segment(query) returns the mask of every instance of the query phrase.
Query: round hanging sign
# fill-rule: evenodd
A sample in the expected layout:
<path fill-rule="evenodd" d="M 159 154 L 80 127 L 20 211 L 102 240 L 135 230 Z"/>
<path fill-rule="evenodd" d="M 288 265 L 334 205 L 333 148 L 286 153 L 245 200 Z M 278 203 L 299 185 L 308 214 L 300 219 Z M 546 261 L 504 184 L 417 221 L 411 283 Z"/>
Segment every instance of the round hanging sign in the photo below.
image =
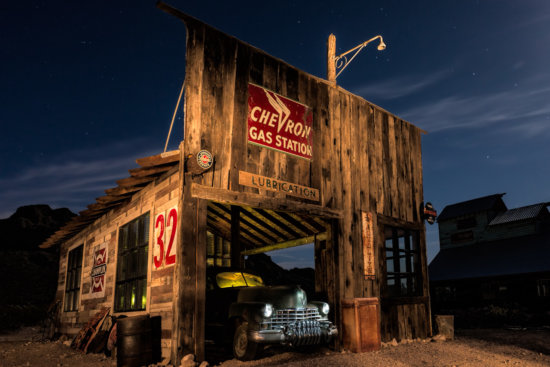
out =
<path fill-rule="evenodd" d="M 424 217 L 425 219 L 430 225 L 434 223 L 437 217 L 437 212 L 434 208 L 432 204 L 429 202 L 427 202 L 424 207 L 423 210 Z"/>
<path fill-rule="evenodd" d="M 208 169 L 212 166 L 213 162 L 213 158 L 212 154 L 208 151 L 206 150 L 202 150 L 198 152 L 197 157 L 197 162 L 200 167 L 204 169 Z"/>

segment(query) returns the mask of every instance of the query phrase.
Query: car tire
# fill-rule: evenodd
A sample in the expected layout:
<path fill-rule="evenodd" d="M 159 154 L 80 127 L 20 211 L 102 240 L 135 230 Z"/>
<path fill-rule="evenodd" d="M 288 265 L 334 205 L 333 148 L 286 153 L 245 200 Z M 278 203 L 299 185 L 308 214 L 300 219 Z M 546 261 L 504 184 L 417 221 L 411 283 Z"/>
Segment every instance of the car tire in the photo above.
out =
<path fill-rule="evenodd" d="M 236 328 L 233 340 L 233 355 L 238 359 L 242 361 L 249 361 L 254 359 L 261 348 L 259 344 L 250 340 L 248 336 L 248 322 L 244 322 Z"/>

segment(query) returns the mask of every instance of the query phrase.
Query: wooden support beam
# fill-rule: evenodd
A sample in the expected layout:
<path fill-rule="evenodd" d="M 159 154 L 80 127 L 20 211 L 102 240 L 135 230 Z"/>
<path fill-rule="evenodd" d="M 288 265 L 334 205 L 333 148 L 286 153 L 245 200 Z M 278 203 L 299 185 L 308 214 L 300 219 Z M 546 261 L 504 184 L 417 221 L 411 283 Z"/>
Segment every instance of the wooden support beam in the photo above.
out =
<path fill-rule="evenodd" d="M 87 206 L 88 209 L 94 211 L 102 211 L 106 213 L 108 211 L 114 207 L 115 207 L 122 204 L 121 202 L 113 202 L 101 203 L 97 202 Z"/>
<path fill-rule="evenodd" d="M 241 207 L 241 213 L 255 222 L 260 226 L 268 230 L 278 237 L 284 239 L 286 236 L 275 227 L 269 225 L 254 214 L 255 210 L 249 207 Z"/>
<path fill-rule="evenodd" d="M 296 201 L 296 202 L 285 199 L 274 198 L 252 193 L 238 192 L 193 183 L 191 186 L 191 196 L 215 201 L 222 203 L 231 204 L 282 211 L 290 211 L 299 214 L 307 214 L 315 216 L 321 216 L 327 218 L 343 218 L 343 214 L 342 210 L 326 208 L 319 205 L 314 205 Z"/>
<path fill-rule="evenodd" d="M 231 217 L 232 217 L 231 210 L 226 208 L 222 205 L 214 202 L 214 206 L 209 206 L 208 211 L 211 215 L 212 219 L 218 218 L 228 223 L 230 228 L 231 233 L 231 226 L 232 222 Z M 266 238 L 269 238 L 262 233 L 259 235 L 263 235 L 265 238 L 262 239 L 252 232 L 240 226 L 241 241 L 243 236 L 247 236 L 252 243 L 262 243 L 266 242 Z M 225 215 L 217 209 L 222 210 L 228 214 L 229 218 L 225 216 Z M 245 223 L 241 217 L 241 223 Z"/>
<path fill-rule="evenodd" d="M 122 195 L 118 196 L 112 195 L 107 195 L 96 198 L 96 202 L 99 203 L 105 204 L 116 203 L 121 203 L 131 197 L 131 193 L 126 195 Z"/>
<path fill-rule="evenodd" d="M 145 185 L 153 181 L 155 179 L 152 177 L 129 177 L 127 178 L 121 179 L 116 181 L 117 184 L 121 187 L 132 187 L 138 185 Z"/>
<path fill-rule="evenodd" d="M 336 38 L 334 34 L 330 34 L 327 43 L 327 79 L 331 84 L 336 85 L 336 66 L 335 62 L 336 42 Z"/>
<path fill-rule="evenodd" d="M 79 212 L 79 215 L 82 217 L 90 218 L 91 217 L 95 217 L 99 216 L 103 214 L 103 211 L 93 210 L 89 209 L 85 209 L 85 210 Z"/>
<path fill-rule="evenodd" d="M 302 237 L 303 235 L 295 230 L 295 229 L 291 227 L 286 223 L 282 221 L 278 218 L 273 215 L 275 214 L 273 211 L 269 212 L 266 210 L 257 208 L 256 211 L 260 215 L 268 220 L 272 223 L 285 231 L 290 234 L 290 236 L 286 236 L 293 238 Z"/>
<path fill-rule="evenodd" d="M 229 241 L 231 237 L 230 223 L 227 227 L 224 223 L 226 219 L 225 217 L 219 217 L 209 213 L 207 216 L 207 220 L 208 228 L 211 232 Z M 255 245 L 255 243 L 251 237 L 242 233 L 241 240 L 241 246 L 244 246 L 246 248 L 253 248 Z M 218 221 L 223 218 L 223 222 L 222 222 Z"/>
<path fill-rule="evenodd" d="M 122 196 L 124 195 L 133 193 L 138 191 L 142 189 L 142 187 L 131 186 L 129 187 L 117 187 L 104 190 L 107 195 L 112 196 Z"/>
<path fill-rule="evenodd" d="M 80 216 L 74 218 L 60 229 L 52 235 L 43 243 L 39 245 L 39 248 L 49 248 L 62 241 L 70 237 L 74 234 L 78 232 L 94 220 L 94 218 L 88 218 L 84 219 Z"/>
<path fill-rule="evenodd" d="M 174 288 L 171 361 L 180 361 L 185 354 L 194 354 L 197 361 L 204 360 L 205 293 L 206 283 L 206 249 L 207 201 L 191 197 L 190 186 L 194 179 L 191 174 L 185 174 L 183 167 L 184 158 L 180 162 L 180 195 L 178 204 L 179 210 L 178 233 L 176 268 L 174 274 Z M 183 153 L 184 142 L 179 145 Z"/>
<path fill-rule="evenodd" d="M 129 170 L 130 175 L 133 177 L 137 177 L 156 176 L 160 175 L 165 172 L 166 172 L 175 167 L 177 162 L 173 162 L 173 164 L 164 165 L 160 166 L 142 167 L 134 168 Z"/>
<path fill-rule="evenodd" d="M 302 224 L 302 219 L 294 215 L 292 215 L 288 213 L 280 212 L 282 213 L 276 213 L 280 216 L 302 232 L 306 234 L 312 233 L 312 229 L 308 228 L 303 222 Z"/>
<path fill-rule="evenodd" d="M 251 237 L 255 238 L 255 241 L 260 243 L 263 242 L 277 242 L 277 238 L 273 237 L 268 233 L 266 233 L 265 228 L 269 228 L 264 224 L 259 227 L 255 225 L 241 216 L 240 217 L 240 228 L 241 232 L 247 232 Z M 213 206 L 218 208 L 229 214 L 230 218 L 232 215 L 232 209 L 225 206 L 216 202 L 212 202 L 209 210 L 214 210 Z M 240 207 L 240 213 L 244 215 L 247 211 Z M 249 230 L 245 229 L 248 228 Z"/>
<path fill-rule="evenodd" d="M 161 165 L 169 163 L 178 162 L 180 161 L 180 150 L 175 150 L 171 151 L 152 156 L 136 159 L 136 163 L 143 167 L 148 167 Z"/>
<path fill-rule="evenodd" d="M 184 329 L 182 325 L 185 321 L 181 313 L 183 309 L 183 282 L 188 280 L 184 266 L 183 255 L 184 239 L 183 234 L 185 229 L 189 225 L 183 226 L 184 215 L 188 215 L 188 213 L 184 213 L 184 159 L 179 160 L 179 177 L 178 198 L 178 213 L 179 219 L 177 223 L 177 236 L 175 241 L 176 255 L 176 263 L 174 267 L 173 280 L 172 318 L 171 343 L 171 349 L 170 358 L 173 364 L 178 362 L 175 361 L 180 361 L 183 354 L 183 347 L 180 343 Z M 179 146 L 180 150 L 180 158 L 183 151 L 184 144 L 182 141 Z"/>
<path fill-rule="evenodd" d="M 241 253 L 240 232 L 240 207 L 233 205 L 231 207 L 231 266 L 233 267 L 242 268 L 243 258 Z"/>
<path fill-rule="evenodd" d="M 243 251 L 241 255 L 250 255 L 262 253 L 266 252 L 294 247 L 310 243 L 314 243 L 315 239 L 320 240 L 326 240 L 327 236 L 326 231 L 317 235 L 310 236 L 302 238 L 286 241 L 275 244 L 249 250 Z"/>

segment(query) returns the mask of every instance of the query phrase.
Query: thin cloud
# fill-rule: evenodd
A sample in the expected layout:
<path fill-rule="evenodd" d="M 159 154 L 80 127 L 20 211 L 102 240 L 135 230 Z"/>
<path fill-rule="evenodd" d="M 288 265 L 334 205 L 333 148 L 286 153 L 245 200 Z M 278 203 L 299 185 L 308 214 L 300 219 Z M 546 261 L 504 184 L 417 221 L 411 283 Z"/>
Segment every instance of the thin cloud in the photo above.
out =
<path fill-rule="evenodd" d="M 95 198 L 102 195 L 105 189 L 116 186 L 115 180 L 128 177 L 128 170 L 137 166 L 134 159 L 158 153 L 149 151 L 136 152 L 135 147 L 144 145 L 132 140 L 112 145 L 67 153 L 60 157 L 53 158 L 49 164 L 40 163 L 17 173 L 8 179 L 0 179 L 0 201 L 2 205 L 0 212 L 0 218 L 7 217 L 15 212 L 16 208 L 23 205 L 40 204 L 48 204 L 54 208 L 67 207 L 75 212 L 84 209 L 86 205 L 93 203 Z"/>
<path fill-rule="evenodd" d="M 368 100 L 372 99 L 389 100 L 399 98 L 417 93 L 422 90 L 443 80 L 451 73 L 445 70 L 442 70 L 429 75 L 404 76 L 383 81 L 378 83 L 370 84 L 352 89 L 354 93 L 364 97 Z"/>
<path fill-rule="evenodd" d="M 547 133 L 550 128 L 550 115 L 544 120 L 540 120 L 528 122 L 518 125 L 511 126 L 505 129 L 506 132 L 513 134 L 522 134 L 529 138 L 533 138 Z"/>
<path fill-rule="evenodd" d="M 508 131 L 517 130 L 527 137 L 537 134 L 550 132 L 550 124 L 548 119 L 550 115 L 550 90 L 546 87 L 538 88 L 527 82 L 522 88 L 516 88 L 496 93 L 490 93 L 469 97 L 452 96 L 430 101 L 407 110 L 400 112 L 400 116 L 412 122 L 431 133 L 452 129 L 477 129 L 489 127 L 497 127 L 502 131 Z"/>
<path fill-rule="evenodd" d="M 541 23 L 545 23 L 550 22 L 550 13 L 546 12 L 538 15 L 522 22 L 518 23 L 514 25 L 515 29 L 521 29 L 519 28 L 529 27 L 533 25 L 537 25 Z"/>

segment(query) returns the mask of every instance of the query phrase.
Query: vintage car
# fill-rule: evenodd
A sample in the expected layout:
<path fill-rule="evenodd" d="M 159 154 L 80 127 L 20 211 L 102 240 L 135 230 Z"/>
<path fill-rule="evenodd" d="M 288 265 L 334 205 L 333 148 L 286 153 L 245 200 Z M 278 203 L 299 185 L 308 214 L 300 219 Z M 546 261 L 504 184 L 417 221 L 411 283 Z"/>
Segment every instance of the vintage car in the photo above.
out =
<path fill-rule="evenodd" d="M 206 338 L 219 342 L 231 342 L 234 356 L 241 360 L 252 360 L 266 344 L 280 344 L 296 346 L 318 345 L 330 342 L 337 333 L 337 329 L 328 318 L 329 306 L 326 302 L 308 302 L 306 294 L 298 285 L 272 286 L 265 286 L 262 278 L 247 271 L 223 268 L 209 268 L 207 272 L 206 311 Z"/>

